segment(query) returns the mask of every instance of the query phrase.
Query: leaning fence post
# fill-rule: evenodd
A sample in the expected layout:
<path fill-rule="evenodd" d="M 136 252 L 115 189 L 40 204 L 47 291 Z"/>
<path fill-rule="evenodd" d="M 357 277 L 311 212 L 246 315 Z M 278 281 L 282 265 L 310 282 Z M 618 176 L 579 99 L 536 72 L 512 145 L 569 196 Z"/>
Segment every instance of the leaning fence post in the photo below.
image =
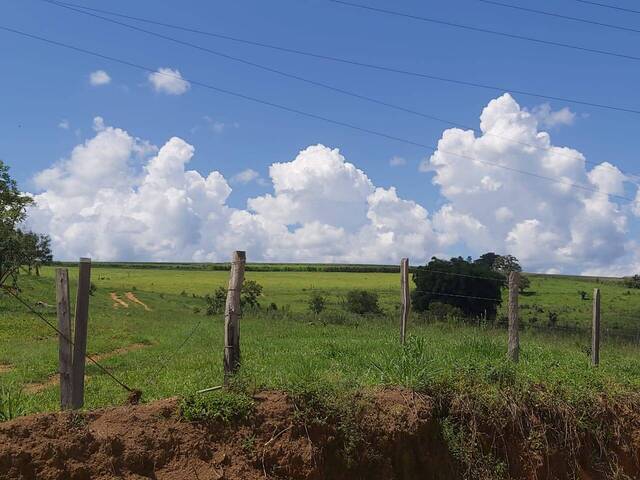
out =
<path fill-rule="evenodd" d="M 592 332 L 592 344 L 591 357 L 592 365 L 596 366 L 599 365 L 600 355 L 600 290 L 595 287 L 593 297 L 593 309 Z"/>
<path fill-rule="evenodd" d="M 71 326 L 69 294 L 68 269 L 57 268 L 55 272 L 56 276 L 56 294 L 59 340 L 59 363 L 60 385 L 60 404 L 62 409 L 68 409 L 72 407 L 72 357 Z"/>
<path fill-rule="evenodd" d="M 519 329 L 518 306 L 519 276 L 518 272 L 512 271 L 509 275 L 509 292 L 508 315 L 508 319 L 509 323 L 508 328 L 508 356 L 511 361 L 518 362 L 519 358 L 519 352 L 520 348 L 519 341 Z"/>
<path fill-rule="evenodd" d="M 244 278 L 244 273 L 246 258 L 246 253 L 243 251 L 234 251 L 232 258 L 229 285 L 227 295 L 225 309 L 224 355 L 224 383 L 227 385 L 231 375 L 235 373 L 238 369 L 240 364 L 240 336 L 239 327 L 241 290 Z"/>
<path fill-rule="evenodd" d="M 401 293 L 402 307 L 400 325 L 400 341 L 404 346 L 406 334 L 406 328 L 410 310 L 410 299 L 409 276 L 409 258 L 401 258 Z"/>
<path fill-rule="evenodd" d="M 85 364 L 87 341 L 89 306 L 90 276 L 91 270 L 91 259 L 87 258 L 80 258 L 76 305 L 74 337 L 73 360 L 72 381 L 73 385 L 72 392 L 72 408 L 77 409 L 82 407 L 84 403 L 84 386 Z"/>

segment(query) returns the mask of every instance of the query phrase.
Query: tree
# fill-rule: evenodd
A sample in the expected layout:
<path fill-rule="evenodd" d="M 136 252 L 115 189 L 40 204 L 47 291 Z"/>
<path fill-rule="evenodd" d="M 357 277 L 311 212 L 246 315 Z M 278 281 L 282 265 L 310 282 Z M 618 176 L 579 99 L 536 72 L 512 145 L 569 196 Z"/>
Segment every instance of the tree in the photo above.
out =
<path fill-rule="evenodd" d="M 483 262 L 469 262 L 460 257 L 449 260 L 442 260 L 434 257 L 426 266 L 418 268 L 413 275 L 413 280 L 416 286 L 412 296 L 413 305 L 416 311 L 427 311 L 433 302 L 450 304 L 460 309 L 465 316 L 474 318 L 485 315 L 489 319 L 495 319 L 497 308 L 502 303 L 501 288 L 505 283 L 505 278 L 501 273 L 493 271 Z"/>
<path fill-rule="evenodd" d="M 503 274 L 507 275 L 512 272 L 521 272 L 522 268 L 519 263 L 518 259 L 512 255 L 506 255 L 502 256 L 499 256 L 495 261 L 492 269 Z"/>
<path fill-rule="evenodd" d="M 501 256 L 493 252 L 487 252 L 479 257 L 474 263 L 483 265 L 487 267 L 488 269 L 493 270 L 496 262 Z"/>
<path fill-rule="evenodd" d="M 378 302 L 378 293 L 362 289 L 348 290 L 345 300 L 345 307 L 349 312 L 362 315 L 365 314 L 377 314 L 382 312 Z"/>
<path fill-rule="evenodd" d="M 8 167 L 0 159 L 0 287 L 12 278 L 14 285 L 17 281 L 17 277 L 20 266 L 25 264 L 25 246 L 29 246 L 25 236 L 19 228 L 20 224 L 25 220 L 27 208 L 33 203 L 33 199 L 19 191 L 16 181 L 10 176 Z"/>
<path fill-rule="evenodd" d="M 528 276 L 524 275 L 520 275 L 518 287 L 519 287 L 519 293 L 523 293 L 530 287 L 531 283 L 531 282 Z"/>
<path fill-rule="evenodd" d="M 49 235 L 38 235 L 38 238 L 36 246 L 35 264 L 34 265 L 36 271 L 36 275 L 39 276 L 39 267 L 43 265 L 49 265 L 53 260 L 53 256 L 51 246 L 51 239 Z"/>

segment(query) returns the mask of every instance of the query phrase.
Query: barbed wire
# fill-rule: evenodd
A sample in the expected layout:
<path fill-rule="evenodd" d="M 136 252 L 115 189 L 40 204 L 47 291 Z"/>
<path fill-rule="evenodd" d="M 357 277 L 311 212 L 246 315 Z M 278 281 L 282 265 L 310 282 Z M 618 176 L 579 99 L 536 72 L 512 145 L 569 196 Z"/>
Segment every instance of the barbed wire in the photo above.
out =
<path fill-rule="evenodd" d="M 35 309 L 26 301 L 9 287 L 2 285 L 1 288 L 23 305 L 33 314 L 47 325 L 72 346 L 75 347 L 75 342 L 70 339 L 67 335 L 62 332 L 39 312 Z M 89 354 L 85 353 L 84 357 L 99 368 L 104 373 L 112 379 L 116 383 L 125 389 L 128 393 L 133 393 L 137 391 L 131 388 L 119 379 L 105 367 Z"/>

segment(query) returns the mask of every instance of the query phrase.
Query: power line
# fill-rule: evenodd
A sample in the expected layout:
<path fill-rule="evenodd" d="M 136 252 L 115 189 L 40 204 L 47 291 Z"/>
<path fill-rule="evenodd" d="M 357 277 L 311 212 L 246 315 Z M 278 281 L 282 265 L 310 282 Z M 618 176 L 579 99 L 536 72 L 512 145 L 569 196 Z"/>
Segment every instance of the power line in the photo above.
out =
<path fill-rule="evenodd" d="M 410 145 L 427 149 L 433 152 L 437 151 L 463 159 L 548 181 L 589 192 L 635 203 L 637 201 L 622 195 L 610 193 L 599 189 L 520 169 L 494 162 L 440 149 L 432 145 L 414 141 L 386 133 L 305 111 L 223 88 L 207 83 L 175 75 L 122 59 L 43 37 L 23 31 L 0 25 L 0 29 L 8 32 L 96 57 L 118 63 L 151 73 L 165 76 L 169 78 L 187 81 L 194 85 L 210 90 L 277 109 L 351 129 L 360 132 Z"/>
<path fill-rule="evenodd" d="M 588 19 L 570 16 L 547 11 L 539 10 L 518 5 L 492 0 L 476 0 L 480 2 L 497 6 L 504 7 L 527 12 L 573 21 L 619 30 L 636 33 L 640 33 L 639 29 L 601 22 Z"/>
<path fill-rule="evenodd" d="M 502 92 L 509 91 L 515 94 L 529 96 L 542 99 L 559 101 L 596 108 L 635 114 L 640 114 L 640 110 L 632 108 L 594 102 L 540 93 L 501 86 L 469 81 L 425 73 L 411 71 L 382 65 L 372 64 L 355 60 L 332 56 L 260 42 L 174 24 L 167 23 L 101 9 L 93 8 L 67 2 L 55 2 L 56 4 L 78 8 L 84 10 L 92 11 L 154 25 L 201 35 L 288 53 L 365 68 L 419 78 L 476 88 Z"/>
<path fill-rule="evenodd" d="M 442 20 L 395 11 L 343 0 L 326 0 L 334 3 L 384 14 L 407 18 L 420 21 L 471 31 L 526 41 L 544 45 L 558 47 L 585 52 L 625 59 L 629 60 L 640 61 L 640 57 L 628 54 L 586 47 L 532 37 L 479 27 Z"/>
<path fill-rule="evenodd" d="M 11 289 L 7 287 L 3 286 L 1 288 L 23 305 L 32 313 L 52 329 L 66 341 L 71 345 L 75 347 L 75 343 L 66 335 L 50 322 L 39 312 L 32 307 L 29 303 L 24 300 Z M 90 355 L 85 353 L 85 358 L 97 366 L 101 371 L 107 375 L 119 385 L 129 392 L 132 393 L 136 392 L 121 381 L 110 372 L 107 368 L 102 365 Z"/>
<path fill-rule="evenodd" d="M 622 171 L 615 167 L 610 165 L 588 160 L 582 157 L 565 153 L 553 147 L 540 146 L 507 137 L 489 132 L 483 132 L 479 129 L 462 123 L 453 121 L 381 100 L 303 77 L 238 57 L 234 56 L 199 45 L 135 26 L 80 9 L 52 0 L 40 0 L 42 1 L 72 11 L 108 22 L 192 48 L 220 57 L 247 65 L 309 84 L 373 103 L 453 126 L 471 130 L 480 136 L 484 135 L 497 138 L 535 149 L 549 152 L 575 160 L 581 161 L 595 166 L 602 165 L 620 172 L 629 176 L 637 177 L 637 174 Z"/>
<path fill-rule="evenodd" d="M 602 7 L 616 10 L 621 11 L 633 13 L 640 14 L 640 11 L 622 7 L 617 6 L 608 4 L 600 3 L 588 0 L 573 0 L 584 4 L 588 4 Z"/>

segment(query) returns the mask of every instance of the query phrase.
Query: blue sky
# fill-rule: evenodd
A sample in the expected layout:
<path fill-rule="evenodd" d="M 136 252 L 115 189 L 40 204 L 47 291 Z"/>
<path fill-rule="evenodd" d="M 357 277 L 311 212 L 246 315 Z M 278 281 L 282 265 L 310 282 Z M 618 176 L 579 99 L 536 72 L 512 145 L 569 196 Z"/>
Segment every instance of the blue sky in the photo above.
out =
<path fill-rule="evenodd" d="M 196 152 L 188 167 L 205 174 L 216 169 L 227 179 L 250 167 L 268 180 L 268 167 L 275 162 L 291 162 L 300 150 L 318 143 L 340 150 L 347 160 L 362 169 L 376 187 L 396 187 L 398 196 L 415 201 L 432 213 L 449 201 L 431 181 L 433 173 L 417 171 L 419 164 L 432 151 L 369 135 L 192 86 L 184 95 L 165 95 L 150 88 L 145 72 L 0 31 L 0 53 L 4 75 L 0 76 L 0 158 L 7 162 L 23 188 L 38 192 L 33 176 L 69 155 L 74 147 L 95 135 L 91 124 L 97 115 L 106 123 L 159 146 L 175 135 L 195 147 Z M 294 0 L 214 2 L 108 2 L 82 0 L 82 4 L 267 43 L 415 71 L 472 81 L 640 109 L 637 84 L 640 62 L 545 46 L 360 10 L 323 0 Z M 35 0 L 3 2 L 0 6 L 0 24 L 144 65 L 178 69 L 183 77 L 427 144 L 436 145 L 447 125 L 374 105 L 216 57 Z M 483 107 L 502 93 L 365 69 L 139 24 L 143 27 L 311 79 L 475 127 Z M 369 0 L 367 4 L 435 18 L 589 47 L 636 55 L 639 35 L 492 6 L 475 0 L 393 3 Z M 637 165 L 638 115 L 550 101 L 552 111 L 568 107 L 576 115 L 572 124 L 548 127 L 554 145 L 569 145 L 594 162 L 610 162 L 624 171 L 640 171 Z M 640 29 L 640 17 L 564 0 L 535 2 L 536 8 Z M 247 199 L 273 192 L 271 181 L 234 184 L 227 206 L 245 209 Z M 99 87 L 89 85 L 90 72 L 106 70 L 112 82 Z M 531 110 L 546 101 L 514 94 L 519 106 Z M 388 161 L 395 156 L 405 157 L 407 165 L 392 168 Z M 626 185 L 625 195 L 635 196 L 634 185 Z M 463 244 L 459 249 L 474 254 L 474 248 Z M 619 5 L 633 7 L 633 2 L 620 0 Z M 69 129 L 59 128 L 62 121 L 68 121 Z"/>

